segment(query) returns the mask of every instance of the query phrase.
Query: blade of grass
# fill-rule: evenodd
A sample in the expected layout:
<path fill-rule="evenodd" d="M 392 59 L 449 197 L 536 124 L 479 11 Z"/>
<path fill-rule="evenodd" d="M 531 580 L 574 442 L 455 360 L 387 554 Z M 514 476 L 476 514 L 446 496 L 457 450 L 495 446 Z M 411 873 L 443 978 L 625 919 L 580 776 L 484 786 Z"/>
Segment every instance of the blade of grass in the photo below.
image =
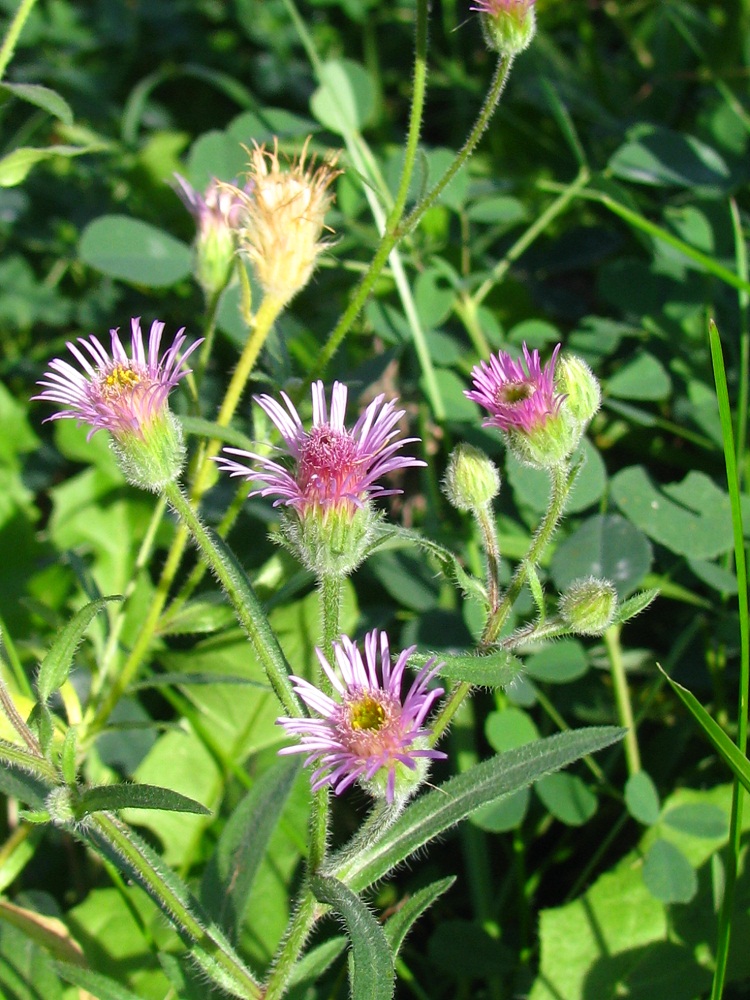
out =
<path fill-rule="evenodd" d="M 737 748 L 742 757 L 746 754 L 748 728 L 748 685 L 750 678 L 750 635 L 748 605 L 747 574 L 739 486 L 731 409 L 729 399 L 720 337 L 715 322 L 709 321 L 709 339 L 722 431 L 727 478 L 731 507 L 738 592 L 738 607 L 740 630 L 740 678 L 738 703 Z M 725 890 L 719 921 L 716 962 L 710 1000 L 721 1000 L 725 980 L 731 929 L 731 923 L 741 838 L 743 796 L 739 781 L 735 779 L 733 793 L 730 826 L 728 861 L 726 868 Z"/>

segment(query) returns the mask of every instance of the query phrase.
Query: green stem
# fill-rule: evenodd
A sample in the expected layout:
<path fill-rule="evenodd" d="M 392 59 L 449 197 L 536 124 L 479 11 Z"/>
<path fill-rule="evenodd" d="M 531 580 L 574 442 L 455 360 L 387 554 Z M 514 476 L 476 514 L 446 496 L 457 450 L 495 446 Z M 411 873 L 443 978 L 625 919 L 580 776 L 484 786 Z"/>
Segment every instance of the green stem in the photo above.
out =
<path fill-rule="evenodd" d="M 216 543 L 202 523 L 189 501 L 176 483 L 169 483 L 164 489 L 164 496 L 180 518 L 199 549 L 206 562 L 224 589 L 235 611 L 236 616 L 249 638 L 272 686 L 286 712 L 294 717 L 301 714 L 300 705 L 289 680 L 289 670 L 283 653 L 260 602 L 248 581 L 233 571 L 216 547 Z"/>
<path fill-rule="evenodd" d="M 268 980 L 263 993 L 264 1000 L 279 1000 L 284 995 L 291 972 L 317 918 L 323 910 L 308 887 L 303 888 L 302 896 Z"/>
<path fill-rule="evenodd" d="M 0 677 L 0 705 L 7 719 L 26 744 L 30 751 L 36 756 L 43 759 L 41 746 L 21 716 L 3 680 Z"/>
<path fill-rule="evenodd" d="M 500 553 L 491 505 L 488 503 L 474 511 L 475 516 L 480 530 L 487 563 L 487 590 L 490 613 L 496 612 L 499 604 L 499 585 Z"/>
<path fill-rule="evenodd" d="M 18 39 L 37 0 L 22 0 L 7 30 L 0 49 L 0 81 L 4 78 L 5 72 L 13 56 Z"/>
<path fill-rule="evenodd" d="M 475 308 L 481 304 L 494 286 L 500 282 L 508 270 L 540 235 L 546 231 L 549 225 L 583 189 L 590 178 L 589 172 L 584 166 L 579 172 L 575 180 L 536 218 L 534 222 L 510 248 L 502 259 L 495 266 L 490 274 L 471 297 Z"/>
<path fill-rule="evenodd" d="M 533 539 L 525 558 L 518 566 L 505 593 L 494 610 L 490 611 L 479 648 L 486 649 L 495 644 L 502 629 L 525 582 L 529 567 L 536 565 L 549 542 L 564 512 L 565 505 L 575 478 L 575 471 L 563 464 L 550 468 L 551 492 L 549 507 Z M 458 682 L 451 690 L 432 726 L 431 745 L 435 745 L 473 686 L 467 682 Z"/>
<path fill-rule="evenodd" d="M 343 588 L 344 578 L 337 574 L 326 574 L 319 580 L 322 626 L 322 651 L 332 666 L 334 661 L 334 650 L 333 643 L 340 638 L 341 631 L 340 624 L 340 618 L 343 596 Z"/>
<path fill-rule="evenodd" d="M 604 639 L 608 654 L 619 722 L 627 730 L 624 739 L 625 753 L 629 776 L 632 776 L 642 770 L 636 729 L 620 641 L 620 626 L 612 625 L 604 632 Z"/>
<path fill-rule="evenodd" d="M 426 211 L 432 206 L 452 180 L 458 171 L 473 153 L 488 125 L 501 97 L 513 63 L 512 57 L 505 58 L 501 56 L 498 60 L 490 87 L 476 121 L 463 146 L 442 177 L 426 195 L 416 205 L 396 233 L 396 238 L 400 239 L 409 234 L 416 226 Z"/>
<path fill-rule="evenodd" d="M 550 468 L 551 486 L 551 493 L 549 506 L 526 555 L 515 571 L 508 588 L 497 608 L 488 618 L 480 645 L 484 649 L 495 643 L 524 585 L 529 567 L 537 564 L 550 541 L 555 530 L 564 512 L 565 505 L 576 476 L 566 464 L 559 464 Z"/>
<path fill-rule="evenodd" d="M 176 530 L 154 595 L 133 648 L 104 700 L 94 714 L 85 731 L 94 734 L 103 727 L 115 706 L 135 676 L 149 649 L 160 618 L 180 566 L 189 537 L 186 525 L 182 524 Z M 254 329 L 246 344 L 228 387 L 216 421 L 219 426 L 227 426 L 231 421 L 259 353 L 282 307 L 276 300 L 265 298 L 255 317 Z M 219 452 L 220 441 L 208 441 L 202 452 L 191 492 L 192 499 L 198 503 L 209 487 L 215 468 L 210 458 Z"/>
<path fill-rule="evenodd" d="M 370 266 L 323 349 L 316 367 L 316 373 L 324 371 L 362 308 L 396 244 L 416 227 L 426 210 L 430 208 L 461 167 L 473 152 L 487 126 L 500 98 L 513 61 L 500 59 L 483 106 L 469 136 L 453 162 L 433 188 L 412 210 L 407 219 L 392 229 L 386 228 Z"/>
<path fill-rule="evenodd" d="M 215 939 L 193 914 L 184 900 L 170 883 L 151 863 L 130 838 L 127 828 L 110 814 L 99 813 L 89 818 L 88 823 L 96 837 L 101 839 L 137 873 L 145 890 L 172 914 L 173 920 L 184 934 L 192 939 L 237 989 L 236 995 L 245 997 L 249 1000 L 260 999 L 263 995 L 261 988 L 250 972 L 226 945 Z"/>

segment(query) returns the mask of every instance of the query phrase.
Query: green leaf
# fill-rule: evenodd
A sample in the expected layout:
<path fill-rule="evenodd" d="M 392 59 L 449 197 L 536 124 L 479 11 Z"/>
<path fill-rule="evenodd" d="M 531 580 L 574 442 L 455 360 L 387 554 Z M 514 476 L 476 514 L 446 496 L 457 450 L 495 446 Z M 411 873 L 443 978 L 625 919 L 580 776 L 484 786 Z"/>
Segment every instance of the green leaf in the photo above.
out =
<path fill-rule="evenodd" d="M 602 749 L 622 738 L 624 730 L 614 727 L 592 727 L 558 734 L 486 760 L 421 796 L 412 802 L 377 843 L 361 849 L 356 858 L 341 864 L 336 871 L 356 890 L 361 890 L 386 875 L 390 870 L 427 843 L 483 805 L 497 800 L 528 785 L 584 756 Z"/>
<path fill-rule="evenodd" d="M 170 686 L 213 685 L 220 684 L 247 685 L 270 692 L 270 685 L 266 682 L 254 680 L 243 676 L 219 674 L 215 673 L 168 672 L 162 674 L 158 674 L 132 685 L 128 690 L 133 691 Z"/>
<path fill-rule="evenodd" d="M 370 911 L 354 892 L 336 878 L 316 876 L 311 879 L 311 887 L 317 899 L 330 905 L 344 920 L 351 943 L 350 964 L 350 983 L 352 1000 L 391 1000 L 395 987 L 393 958 L 385 933 Z"/>
<path fill-rule="evenodd" d="M 55 970 L 65 981 L 86 991 L 98 1000 L 141 1000 L 136 994 L 109 977 L 71 964 L 58 961 L 54 963 Z"/>
<path fill-rule="evenodd" d="M 73 113 L 68 103 L 62 96 L 52 89 L 36 84 L 14 83 L 3 82 L 0 86 L 0 91 L 16 97 L 46 111 L 67 125 L 73 125 Z"/>
<path fill-rule="evenodd" d="M 671 382 L 668 372 L 657 358 L 646 352 L 641 352 L 627 362 L 607 381 L 606 387 L 609 394 L 620 398 L 642 400 L 662 400 L 668 397 L 671 391 Z"/>
<path fill-rule="evenodd" d="M 660 810 L 660 805 L 658 793 L 654 784 L 647 772 L 640 770 L 629 777 L 625 787 L 625 803 L 630 815 L 639 822 L 650 827 L 658 821 Z"/>
<path fill-rule="evenodd" d="M 205 869 L 201 885 L 200 897 L 208 912 L 234 940 L 242 925 L 255 876 L 266 853 L 269 841 L 283 810 L 300 767 L 297 760 L 292 761 L 287 758 L 282 760 L 259 778 L 232 814 L 223 830 L 216 848 Z"/>
<path fill-rule="evenodd" d="M 556 548 L 550 566 L 551 574 L 558 589 L 563 592 L 574 581 L 591 575 L 611 580 L 621 598 L 633 590 L 650 569 L 652 560 L 652 548 L 647 538 L 627 520 L 617 515 L 595 515 L 587 520 L 570 536 Z"/>
<path fill-rule="evenodd" d="M 153 785 L 125 783 L 90 787 L 80 793 L 76 806 L 76 813 L 78 818 L 97 812 L 106 811 L 115 811 L 126 808 L 133 808 L 210 815 L 210 811 L 200 803 L 173 790 Z"/>
<path fill-rule="evenodd" d="M 549 646 L 528 658 L 525 665 L 527 674 L 535 680 L 551 683 L 566 683 L 577 679 L 585 675 L 589 668 L 589 661 L 583 646 L 577 639 L 564 639 Z"/>
<path fill-rule="evenodd" d="M 397 956 L 405 938 L 413 925 L 432 903 L 451 887 L 455 880 L 454 875 L 432 883 L 409 896 L 386 922 L 383 929 L 393 955 Z"/>
<path fill-rule="evenodd" d="M 619 624 L 626 622 L 644 610 L 658 597 L 660 592 L 658 588 L 653 588 L 638 592 L 631 597 L 619 604 L 616 610 L 614 621 Z"/>
<path fill-rule="evenodd" d="M 214 439 L 241 449 L 252 450 L 254 446 L 253 440 L 235 428 L 229 427 L 223 427 L 212 421 L 202 418 L 183 415 L 179 415 L 179 421 L 186 433 L 206 438 L 210 440 Z M 247 331 L 243 328 L 245 336 Z"/>
<path fill-rule="evenodd" d="M 23 182 L 33 167 L 42 162 L 59 156 L 68 158 L 98 151 L 102 148 L 98 143 L 86 146 L 60 145 L 52 145 L 40 148 L 30 147 L 22 147 L 17 149 L 0 159 L 0 187 L 13 187 Z"/>
<path fill-rule="evenodd" d="M 324 62 L 320 74 L 321 85 L 312 95 L 310 106 L 313 114 L 325 127 L 338 134 L 343 135 L 360 132 L 373 120 L 377 98 L 375 87 L 367 70 L 360 64 L 348 59 Z"/>
<path fill-rule="evenodd" d="M 192 268 L 192 252 L 189 246 L 150 224 L 122 215 L 106 215 L 92 221 L 82 233 L 79 245 L 79 255 L 82 261 L 98 271 L 125 282 L 155 288 L 172 286 L 189 275 Z"/>
<path fill-rule="evenodd" d="M 44 703 L 65 683 L 71 668 L 75 652 L 93 618 L 112 601 L 122 601 L 122 596 L 112 595 L 93 601 L 86 605 L 60 630 L 47 654 L 41 664 L 37 679 L 37 689 L 40 700 Z"/>
<path fill-rule="evenodd" d="M 723 840 L 727 838 L 729 830 L 725 813 L 719 808 L 709 803 L 688 803 L 674 807 L 665 813 L 662 820 L 666 825 L 689 834 L 694 837 Z"/>
<path fill-rule="evenodd" d="M 645 885 L 654 897 L 664 903 L 688 903 L 695 895 L 698 889 L 697 876 L 689 861 L 679 849 L 667 841 L 659 839 L 654 842 L 645 859 L 643 869 L 643 877 Z"/>
<path fill-rule="evenodd" d="M 612 156 L 608 165 L 610 171 L 617 177 L 639 183 L 656 186 L 709 187 L 722 186 L 728 181 L 730 174 L 727 165 L 716 151 L 694 137 L 651 125 L 639 124 L 631 132 L 628 140 Z"/>
<path fill-rule="evenodd" d="M 713 719 L 691 692 L 670 678 L 658 663 L 657 665 L 671 687 L 691 713 L 703 732 L 719 755 L 729 767 L 737 779 L 750 791 L 750 762 L 746 757 Z"/>
<path fill-rule="evenodd" d="M 566 774 L 552 774 L 541 779 L 535 786 L 535 790 L 551 815 L 568 826 L 580 826 L 587 822 L 596 812 L 597 800 L 595 796 L 578 776 Z"/>
<path fill-rule="evenodd" d="M 485 725 L 485 737 L 492 748 L 499 753 L 504 753 L 533 742 L 539 739 L 539 732 L 531 716 L 521 709 L 513 706 L 508 706 L 501 710 L 492 712 L 488 715 Z"/>
<path fill-rule="evenodd" d="M 650 537 L 676 553 L 698 559 L 709 559 L 730 550 L 733 544 L 730 497 L 702 472 L 691 471 L 681 482 L 663 486 L 654 484 L 644 467 L 638 466 L 622 470 L 611 481 L 612 495 L 619 508 L 633 523 Z"/>

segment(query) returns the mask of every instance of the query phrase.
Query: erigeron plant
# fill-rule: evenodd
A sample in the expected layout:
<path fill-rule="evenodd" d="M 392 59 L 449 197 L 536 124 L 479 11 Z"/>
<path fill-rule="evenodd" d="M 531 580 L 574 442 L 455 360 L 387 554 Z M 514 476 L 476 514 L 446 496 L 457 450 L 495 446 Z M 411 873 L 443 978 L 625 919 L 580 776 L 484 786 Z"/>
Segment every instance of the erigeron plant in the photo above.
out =
<path fill-rule="evenodd" d="M 559 734 L 488 760 L 452 777 L 432 774 L 437 787 L 427 790 L 429 767 L 449 757 L 437 744 L 461 704 L 474 690 L 475 664 L 507 684 L 526 644 L 566 634 L 594 635 L 643 608 L 654 595 L 648 592 L 619 607 L 609 581 L 584 579 L 559 598 L 559 616 L 548 618 L 538 566 L 565 508 L 578 468 L 577 450 L 599 402 L 598 384 L 586 366 L 555 349 L 546 364 L 524 345 L 520 360 L 503 351 L 479 363 L 466 394 L 489 411 L 485 425 L 498 431 L 514 454 L 551 475 L 549 508 L 507 587 L 501 586 L 499 545 L 492 506 L 501 484 L 491 460 L 477 449 L 460 444 L 443 471 L 446 495 L 459 510 L 476 518 L 486 555 L 485 579 L 471 578 L 451 550 L 404 530 L 399 537 L 435 553 L 448 574 L 481 598 L 485 617 L 478 648 L 451 655 L 410 647 L 392 654 L 386 631 L 372 628 L 361 646 L 339 628 L 343 582 L 374 552 L 391 541 L 396 528 L 387 523 L 376 501 L 397 491 L 383 477 L 427 464 L 410 454 L 419 439 L 402 435 L 398 400 L 380 395 L 347 427 L 348 386 L 312 381 L 312 426 L 307 430 L 290 395 L 254 397 L 285 442 L 285 453 L 269 452 L 274 442 L 261 440 L 253 451 L 231 446 L 219 454 L 218 438 L 202 441 L 182 485 L 186 453 L 179 422 L 168 407 L 168 394 L 189 374 L 185 364 L 202 339 L 188 345 L 181 330 L 162 354 L 163 323 L 154 323 L 145 349 L 139 320 L 133 319 L 130 354 L 114 329 L 109 352 L 95 336 L 68 345 L 73 361 L 53 359 L 36 399 L 63 406 L 47 419 L 73 419 L 109 433 L 117 461 L 131 485 L 158 494 L 180 522 L 155 594 L 123 669 L 96 685 L 80 721 L 66 724 L 55 715 L 53 697 L 67 682 L 77 641 L 113 594 L 86 605 L 61 634 L 40 665 L 33 716 L 25 721 L 0 682 L 0 701 L 16 738 L 0 740 L 0 759 L 15 779 L 31 822 L 51 822 L 113 861 L 148 892 L 176 927 L 192 959 L 213 985 L 234 997 L 273 1000 L 286 994 L 314 926 L 330 909 L 342 916 L 352 945 L 384 999 L 391 995 L 396 955 L 361 894 L 422 847 L 477 809 L 621 738 L 617 727 L 597 727 Z M 247 963 L 222 928 L 208 918 L 187 887 L 115 813 L 124 806 L 204 813 L 202 805 L 165 788 L 132 784 L 90 787 L 81 779 L 81 760 L 140 668 L 155 634 L 189 537 L 223 589 L 278 699 L 284 756 L 303 756 L 314 798 L 304 880 L 265 982 Z M 307 283 L 326 244 L 326 217 L 337 172 L 332 157 L 316 168 L 307 161 L 307 147 L 285 168 L 275 146 L 254 148 L 245 187 L 213 182 L 202 195 L 183 182 L 182 193 L 197 222 L 194 275 L 212 308 L 229 279 L 236 253 L 249 261 L 263 295 L 254 311 L 247 304 L 249 336 L 214 423 L 220 431 L 230 425 L 273 322 Z M 251 481 L 251 495 L 271 497 L 282 510 L 281 539 L 317 580 L 320 596 L 320 641 L 317 677 L 301 677 L 287 655 L 248 576 L 221 535 L 204 524 L 198 506 L 218 470 Z M 498 0 L 480 7 L 487 44 L 499 54 L 497 72 L 473 130 L 443 178 L 405 215 L 422 109 L 417 100 L 398 193 L 371 264 L 321 356 L 323 366 L 345 336 L 397 241 L 410 232 L 474 149 L 494 110 L 515 55 L 531 42 L 535 19 L 531 3 Z M 367 795 L 371 812 L 348 843 L 331 847 L 330 792 L 345 794 L 355 783 Z M 537 603 L 538 619 L 510 636 L 502 634 L 515 601 L 527 582 Z M 419 3 L 417 33 L 422 38 L 427 4 Z"/>

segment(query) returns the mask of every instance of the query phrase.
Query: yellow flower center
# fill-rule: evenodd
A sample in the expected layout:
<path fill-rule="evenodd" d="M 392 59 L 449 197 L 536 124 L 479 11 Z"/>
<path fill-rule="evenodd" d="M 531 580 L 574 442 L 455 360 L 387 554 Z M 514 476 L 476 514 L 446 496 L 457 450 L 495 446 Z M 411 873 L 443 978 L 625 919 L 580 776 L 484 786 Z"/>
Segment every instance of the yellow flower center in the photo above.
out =
<path fill-rule="evenodd" d="M 111 397 L 119 397 L 123 392 L 130 391 L 141 382 L 141 376 L 131 368 L 122 365 L 118 365 L 107 374 L 103 379 L 101 385 L 102 390 L 105 395 Z"/>
<path fill-rule="evenodd" d="M 498 387 L 496 394 L 496 402 L 499 404 L 514 404 L 522 401 L 532 396 L 536 390 L 534 386 L 528 382 L 523 381 L 519 382 L 508 382 Z"/>
<path fill-rule="evenodd" d="M 385 721 L 386 713 L 382 704 L 369 695 L 365 695 L 355 703 L 351 704 L 349 710 L 351 728 L 356 731 L 378 731 Z"/>

